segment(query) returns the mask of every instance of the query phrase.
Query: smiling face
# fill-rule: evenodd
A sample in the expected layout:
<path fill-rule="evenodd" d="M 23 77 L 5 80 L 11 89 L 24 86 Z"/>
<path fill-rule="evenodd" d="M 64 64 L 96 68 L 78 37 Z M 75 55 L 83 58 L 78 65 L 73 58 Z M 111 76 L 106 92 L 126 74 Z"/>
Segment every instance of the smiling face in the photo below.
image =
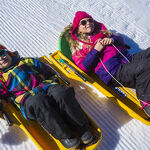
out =
<path fill-rule="evenodd" d="M 84 18 L 80 21 L 79 25 L 78 30 L 79 33 L 90 34 L 94 31 L 94 20 L 91 18 Z"/>
<path fill-rule="evenodd" d="M 4 69 L 10 66 L 12 62 L 12 58 L 6 51 L 4 54 L 0 56 L 0 69 Z"/>

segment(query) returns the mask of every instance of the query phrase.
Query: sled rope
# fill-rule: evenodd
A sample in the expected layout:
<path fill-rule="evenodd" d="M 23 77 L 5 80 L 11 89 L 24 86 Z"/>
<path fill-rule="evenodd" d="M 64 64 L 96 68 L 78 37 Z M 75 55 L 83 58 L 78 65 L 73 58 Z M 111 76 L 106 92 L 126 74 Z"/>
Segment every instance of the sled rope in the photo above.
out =
<path fill-rule="evenodd" d="M 143 110 L 145 108 L 143 107 L 150 106 L 150 102 L 148 101 L 139 100 L 143 103 L 143 106 L 139 109 Z"/>
<path fill-rule="evenodd" d="M 109 74 L 121 87 L 125 88 L 114 76 L 110 73 L 102 61 L 100 57 L 100 60 L 104 68 Z M 134 96 L 130 91 L 126 89 L 126 91 L 132 95 L 134 98 Z"/>
<path fill-rule="evenodd" d="M 128 62 L 129 63 L 130 62 L 128 58 L 120 52 L 118 48 L 113 44 L 111 45 L 124 57 Z"/>
<path fill-rule="evenodd" d="M 121 87 L 125 88 L 123 84 L 122 84 L 109 72 L 107 68 L 102 61 L 100 57 L 100 60 L 104 68 L 109 74 Z M 124 58 L 129 62 L 130 62 L 118 49 L 113 43 L 112 45 Z M 134 96 L 130 91 L 126 89 L 126 91 L 132 95 L 134 98 Z M 138 99 L 137 97 L 138 101 L 141 101 Z"/>

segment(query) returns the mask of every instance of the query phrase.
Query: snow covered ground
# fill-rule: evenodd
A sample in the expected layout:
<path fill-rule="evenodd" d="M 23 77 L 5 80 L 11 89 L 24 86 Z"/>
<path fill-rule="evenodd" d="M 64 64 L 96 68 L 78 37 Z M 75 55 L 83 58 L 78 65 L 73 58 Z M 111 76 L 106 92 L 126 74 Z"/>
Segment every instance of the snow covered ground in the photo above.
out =
<path fill-rule="evenodd" d="M 150 27 L 149 23 L 150 19 L 150 0 L 81 0 L 40 0 L 0 0 L 0 42 L 13 51 L 18 50 L 22 56 L 29 56 L 38 57 L 44 55 L 48 56 L 49 52 L 55 52 L 58 48 L 58 39 L 59 35 L 65 26 L 72 22 L 75 12 L 79 10 L 87 11 L 91 15 L 98 21 L 102 22 L 107 28 L 120 34 L 125 38 L 126 42 L 132 47 L 130 51 L 131 53 L 135 53 L 145 49 L 150 46 Z M 89 93 L 85 87 L 79 88 L 74 83 L 77 99 L 83 107 L 101 128 L 103 135 L 102 141 L 97 148 L 97 150 L 150 150 L 150 127 L 130 117 L 118 107 L 108 100 L 100 93 L 94 89 Z M 0 150 L 26 150 L 28 149 L 37 150 L 37 148 L 25 134 L 24 132 L 17 127 L 8 127 L 4 120 L 0 119 Z"/>

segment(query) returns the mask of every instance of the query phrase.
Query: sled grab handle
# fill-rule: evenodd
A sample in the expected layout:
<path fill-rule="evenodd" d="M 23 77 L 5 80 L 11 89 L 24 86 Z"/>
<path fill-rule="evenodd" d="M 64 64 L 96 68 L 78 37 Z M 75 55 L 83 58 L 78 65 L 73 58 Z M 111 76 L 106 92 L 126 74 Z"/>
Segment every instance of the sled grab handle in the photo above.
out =
<path fill-rule="evenodd" d="M 4 104 L 0 103 L 0 110 L 2 113 L 3 118 L 6 120 L 9 126 L 12 126 L 13 124 L 12 120 L 11 120 L 8 115 L 4 110 L 3 105 Z"/>
<path fill-rule="evenodd" d="M 115 86 L 112 84 L 110 86 L 112 90 L 114 90 L 117 94 L 123 98 L 127 97 L 127 93 L 126 95 L 120 88 Z"/>
<path fill-rule="evenodd" d="M 60 61 L 60 62 L 66 65 L 73 71 L 74 71 L 75 74 L 80 77 L 83 81 L 87 81 L 86 77 L 73 68 L 64 60 L 62 58 L 58 60 Z"/>
<path fill-rule="evenodd" d="M 11 125 L 12 127 L 13 123 L 10 119 L 6 112 L 4 111 L 2 111 L 2 114 L 4 118 L 7 122 L 10 127 Z"/>
<path fill-rule="evenodd" d="M 58 77 L 67 85 L 71 84 L 70 83 L 70 82 L 65 79 L 64 77 L 60 76 L 60 74 L 57 74 Z"/>
<path fill-rule="evenodd" d="M 47 66 L 51 69 L 52 69 L 61 80 L 67 85 L 71 84 L 70 83 L 70 82 L 60 75 L 55 69 L 48 65 Z"/>

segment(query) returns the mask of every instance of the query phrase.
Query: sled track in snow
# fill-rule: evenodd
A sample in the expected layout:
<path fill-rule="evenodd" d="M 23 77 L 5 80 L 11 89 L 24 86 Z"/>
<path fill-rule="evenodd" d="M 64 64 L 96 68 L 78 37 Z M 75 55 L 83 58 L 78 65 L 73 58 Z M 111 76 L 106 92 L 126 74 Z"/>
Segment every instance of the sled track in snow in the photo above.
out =
<path fill-rule="evenodd" d="M 0 40 L 11 49 L 19 51 L 23 56 L 30 56 L 37 57 L 48 54 L 57 50 L 58 46 L 58 39 L 59 35 L 65 26 L 69 24 L 72 20 L 75 12 L 78 10 L 83 10 L 89 12 L 96 20 L 100 20 L 109 29 L 115 30 L 119 33 L 123 34 L 134 41 L 144 50 L 150 42 L 150 35 L 143 29 L 137 25 L 134 17 L 123 0 L 107 0 L 84 1 L 86 0 L 81 1 L 77 0 L 73 1 L 67 0 L 28 0 L 0 0 L 1 9 L 0 10 Z M 97 150 L 137 150 L 139 149 L 150 150 L 149 142 L 144 139 L 144 137 L 150 138 L 150 132 L 147 126 L 141 123 L 141 122 L 130 117 L 118 107 L 101 94 L 91 87 L 92 91 L 83 86 L 78 87 L 74 81 L 73 84 L 74 88 L 75 86 L 76 96 L 83 108 L 87 111 L 100 127 L 102 131 L 102 140 L 100 144 L 97 148 Z M 7 149 L 12 150 L 22 149 L 23 150 L 30 149 L 35 150 L 37 149 L 33 143 L 23 134 L 18 133 L 17 129 L 13 129 L 6 127 L 6 122 L 0 120 L 1 127 L 0 132 L 1 139 L 0 142 L 0 149 L 3 150 Z M 16 133 L 12 137 L 8 137 L 12 132 Z M 136 48 L 138 47 L 131 42 L 133 45 L 132 49 Z M 14 137 L 20 137 L 20 139 Z"/>

